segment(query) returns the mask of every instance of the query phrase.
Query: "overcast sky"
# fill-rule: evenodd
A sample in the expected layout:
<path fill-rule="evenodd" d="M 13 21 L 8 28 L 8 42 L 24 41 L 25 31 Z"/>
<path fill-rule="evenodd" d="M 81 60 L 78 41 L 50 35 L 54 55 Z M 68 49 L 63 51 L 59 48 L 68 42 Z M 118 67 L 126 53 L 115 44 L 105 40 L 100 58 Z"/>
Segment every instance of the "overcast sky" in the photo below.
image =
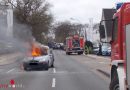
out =
<path fill-rule="evenodd" d="M 129 1 L 130 0 L 46 0 L 48 1 L 52 4 L 51 11 L 54 15 L 54 16 L 58 22 L 59 21 L 70 20 L 74 22 L 80 22 L 85 23 L 89 22 L 89 19 L 92 18 L 93 18 L 94 23 L 95 22 L 99 22 L 101 18 L 102 12 L 102 8 L 111 8 L 115 7 L 115 4 L 120 1 L 125 2 Z M 73 18 L 73 20 L 71 19 L 69 18 Z"/>

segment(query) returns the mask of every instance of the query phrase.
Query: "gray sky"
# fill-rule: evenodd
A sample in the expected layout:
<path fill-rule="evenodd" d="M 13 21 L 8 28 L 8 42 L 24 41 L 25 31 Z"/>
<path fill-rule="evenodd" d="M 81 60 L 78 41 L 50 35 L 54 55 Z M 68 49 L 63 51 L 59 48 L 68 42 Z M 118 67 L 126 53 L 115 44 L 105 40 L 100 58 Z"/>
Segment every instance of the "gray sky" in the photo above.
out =
<path fill-rule="evenodd" d="M 80 22 L 85 23 L 89 22 L 89 19 L 92 18 L 93 18 L 94 23 L 95 22 L 99 22 L 101 18 L 102 12 L 102 8 L 111 8 L 115 7 L 115 3 L 120 2 L 126 2 L 130 0 L 46 0 L 49 1 L 53 6 L 51 8 L 52 14 L 53 12 L 54 16 L 58 22 L 59 21 L 70 20 L 70 18 L 76 19 L 72 21 L 75 22 Z"/>

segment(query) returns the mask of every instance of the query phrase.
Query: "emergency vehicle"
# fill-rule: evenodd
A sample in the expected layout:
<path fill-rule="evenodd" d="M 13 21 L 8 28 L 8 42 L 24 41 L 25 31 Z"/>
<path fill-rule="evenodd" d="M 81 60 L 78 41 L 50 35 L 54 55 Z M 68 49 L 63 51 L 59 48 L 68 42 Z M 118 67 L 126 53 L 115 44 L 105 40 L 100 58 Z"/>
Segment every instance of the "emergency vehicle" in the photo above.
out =
<path fill-rule="evenodd" d="M 110 90 L 129 90 L 130 88 L 130 2 L 127 3 L 118 3 L 117 6 L 117 10 L 114 15 L 113 18 L 114 19 L 108 20 L 104 20 L 100 21 L 102 22 L 106 21 L 104 22 L 110 21 L 108 22 L 112 21 L 113 23 L 112 38 L 111 42 L 110 40 L 112 50 L 111 55 L 111 75 Z"/>
<path fill-rule="evenodd" d="M 69 55 L 72 53 L 77 53 L 79 55 L 83 54 L 84 50 L 84 38 L 77 35 L 72 36 L 68 37 L 66 39 L 66 54 Z"/>

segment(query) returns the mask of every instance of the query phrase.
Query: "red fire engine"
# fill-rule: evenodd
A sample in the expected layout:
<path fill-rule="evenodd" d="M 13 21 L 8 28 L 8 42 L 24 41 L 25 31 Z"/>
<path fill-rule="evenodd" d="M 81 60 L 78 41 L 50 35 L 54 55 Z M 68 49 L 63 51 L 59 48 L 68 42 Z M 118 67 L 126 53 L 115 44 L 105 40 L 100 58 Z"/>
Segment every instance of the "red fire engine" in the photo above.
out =
<path fill-rule="evenodd" d="M 130 3 L 120 3 L 118 4 L 117 5 L 117 10 L 113 17 L 112 22 L 113 22 L 112 39 L 110 43 L 111 43 L 112 52 L 111 53 L 111 75 L 110 90 L 128 90 L 128 88 L 130 88 L 130 58 L 130 39 L 129 41 L 130 37 Z M 100 22 L 106 21 L 110 21 L 110 20 L 103 20 Z"/>
<path fill-rule="evenodd" d="M 83 54 L 84 48 L 84 38 L 82 37 L 77 36 L 79 35 L 75 35 L 72 37 L 67 37 L 66 40 L 66 54 L 69 55 L 72 53 L 78 53 L 79 55 Z"/>

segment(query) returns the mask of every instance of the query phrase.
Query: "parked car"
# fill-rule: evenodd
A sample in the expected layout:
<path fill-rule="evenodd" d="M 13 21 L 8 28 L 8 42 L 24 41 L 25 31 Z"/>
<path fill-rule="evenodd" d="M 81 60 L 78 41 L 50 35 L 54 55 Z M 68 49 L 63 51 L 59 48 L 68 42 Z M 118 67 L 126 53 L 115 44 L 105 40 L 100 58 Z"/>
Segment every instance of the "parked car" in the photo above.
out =
<path fill-rule="evenodd" d="M 93 50 L 93 54 L 97 55 L 99 51 L 99 47 L 94 47 Z"/>
<path fill-rule="evenodd" d="M 54 67 L 54 56 L 52 50 L 53 49 L 51 49 L 47 46 L 42 46 L 41 49 L 41 55 L 40 56 L 36 56 L 28 57 L 28 59 L 26 59 L 23 63 L 24 70 L 39 69 L 43 69 L 48 70 L 50 66 L 51 67 Z"/>
<path fill-rule="evenodd" d="M 102 55 L 105 56 L 109 56 L 111 51 L 110 52 L 110 47 L 106 46 L 102 46 Z"/>

